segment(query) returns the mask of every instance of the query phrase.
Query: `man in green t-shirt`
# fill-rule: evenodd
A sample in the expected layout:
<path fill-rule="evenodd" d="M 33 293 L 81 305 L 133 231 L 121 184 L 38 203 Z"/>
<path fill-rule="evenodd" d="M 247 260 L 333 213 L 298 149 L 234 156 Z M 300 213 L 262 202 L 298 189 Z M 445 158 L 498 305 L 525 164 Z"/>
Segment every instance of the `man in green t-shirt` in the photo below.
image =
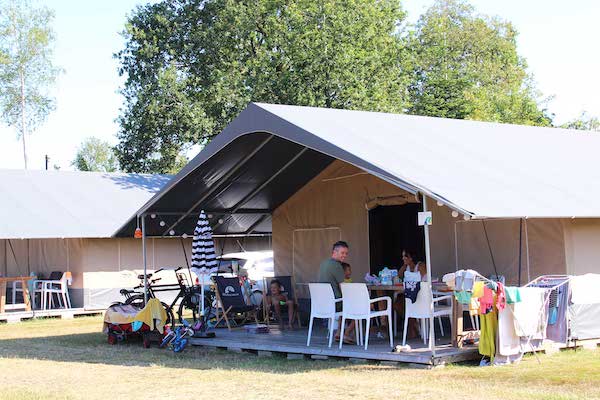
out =
<path fill-rule="evenodd" d="M 320 263 L 319 282 L 324 283 L 330 283 L 333 289 L 336 298 L 342 297 L 340 285 L 345 279 L 343 267 L 341 263 L 345 261 L 348 255 L 349 250 L 347 242 L 339 241 L 333 245 L 331 257 Z"/>
<path fill-rule="evenodd" d="M 344 282 L 345 276 L 343 267 L 341 263 L 345 261 L 348 255 L 349 247 L 347 243 L 343 241 L 339 241 L 333 244 L 331 257 L 323 261 L 320 265 L 319 278 L 319 282 L 324 283 L 329 283 L 332 287 L 336 298 L 341 298 L 342 296 L 340 284 Z M 352 336 L 354 329 L 354 321 L 351 321 L 348 326 L 344 339 L 344 343 L 354 343 Z M 340 303 L 336 303 L 336 310 L 341 310 Z M 336 336 L 336 340 L 339 340 L 340 330 L 338 329 Z M 341 318 L 337 325 L 341 326 Z"/>

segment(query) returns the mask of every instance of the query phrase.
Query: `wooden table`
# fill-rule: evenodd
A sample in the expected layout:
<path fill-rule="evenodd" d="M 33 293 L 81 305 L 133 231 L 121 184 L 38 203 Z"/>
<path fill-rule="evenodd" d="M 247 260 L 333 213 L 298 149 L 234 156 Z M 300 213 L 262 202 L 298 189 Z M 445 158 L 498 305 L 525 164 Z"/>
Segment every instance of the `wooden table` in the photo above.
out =
<path fill-rule="evenodd" d="M 28 282 L 37 278 L 33 276 L 27 276 L 23 277 L 0 277 L 0 313 L 5 313 L 6 298 L 7 282 L 16 282 L 20 281 L 22 286 L 23 299 L 26 312 L 27 311 L 31 311 L 31 306 L 29 293 Z"/>

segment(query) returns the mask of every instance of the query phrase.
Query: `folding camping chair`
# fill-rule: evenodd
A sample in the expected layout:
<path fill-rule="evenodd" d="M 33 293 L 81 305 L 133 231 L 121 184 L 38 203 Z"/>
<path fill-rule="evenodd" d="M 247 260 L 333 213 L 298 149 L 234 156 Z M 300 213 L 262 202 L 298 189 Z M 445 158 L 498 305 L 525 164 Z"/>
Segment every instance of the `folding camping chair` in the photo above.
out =
<path fill-rule="evenodd" d="M 295 288 L 295 284 L 294 280 L 292 276 L 276 276 L 269 278 L 264 278 L 264 292 L 263 301 L 265 313 L 265 319 L 268 323 L 270 320 L 271 306 L 267 300 L 270 293 L 270 283 L 274 280 L 280 281 L 281 287 L 281 291 L 288 299 L 293 301 L 295 306 L 295 318 L 297 321 L 299 327 L 302 327 L 301 322 L 299 311 L 299 303 L 296 294 Z"/>
<path fill-rule="evenodd" d="M 248 305 L 245 301 L 241 286 L 238 277 L 230 277 L 214 276 L 214 280 L 216 287 L 216 294 L 217 300 L 216 315 L 217 317 L 216 326 L 224 319 L 229 330 L 231 330 L 231 325 L 227 314 L 245 314 L 245 318 L 242 323 L 246 321 L 249 315 L 253 316 L 256 323 L 258 325 L 257 308 L 252 305 Z M 221 317 L 218 313 L 222 313 Z"/>

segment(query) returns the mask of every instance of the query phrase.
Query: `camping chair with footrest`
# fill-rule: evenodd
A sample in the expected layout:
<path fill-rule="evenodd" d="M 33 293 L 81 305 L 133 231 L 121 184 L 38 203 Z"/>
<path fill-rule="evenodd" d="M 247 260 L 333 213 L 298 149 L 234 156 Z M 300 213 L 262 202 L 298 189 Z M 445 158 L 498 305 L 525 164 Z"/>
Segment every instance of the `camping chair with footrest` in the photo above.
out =
<path fill-rule="evenodd" d="M 231 325 L 227 314 L 245 314 L 245 318 L 242 323 L 246 321 L 250 315 L 252 316 L 258 325 L 257 312 L 257 308 L 252 305 L 248 305 L 245 301 L 241 286 L 238 277 L 230 277 L 214 276 L 214 281 L 216 286 L 217 308 L 217 318 L 216 325 L 218 325 L 220 321 L 224 319 L 229 330 L 231 330 Z"/>

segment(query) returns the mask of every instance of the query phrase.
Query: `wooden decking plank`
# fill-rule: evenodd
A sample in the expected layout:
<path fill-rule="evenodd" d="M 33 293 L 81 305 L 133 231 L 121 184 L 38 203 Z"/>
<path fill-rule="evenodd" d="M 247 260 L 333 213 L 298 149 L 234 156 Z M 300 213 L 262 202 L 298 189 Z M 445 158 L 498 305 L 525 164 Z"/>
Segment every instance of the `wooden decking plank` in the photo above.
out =
<path fill-rule="evenodd" d="M 455 349 L 447 346 L 440 348 L 436 351 L 436 357 L 432 358 L 427 348 L 420 348 L 415 342 L 415 349 L 409 352 L 395 353 L 390 351 L 389 344 L 382 340 L 373 340 L 370 344 L 369 348 L 366 352 L 362 347 L 354 345 L 346 345 L 340 350 L 337 343 L 332 348 L 327 347 L 325 334 L 314 333 L 310 348 L 306 346 L 306 330 L 283 331 L 273 330 L 267 334 L 249 334 L 241 329 L 235 329 L 230 332 L 217 330 L 215 338 L 194 338 L 190 340 L 190 344 L 214 347 L 234 347 L 261 352 L 269 352 L 304 355 L 308 357 L 323 358 L 336 358 L 409 363 L 432 365 L 476 359 L 478 355 L 476 348 Z"/>

